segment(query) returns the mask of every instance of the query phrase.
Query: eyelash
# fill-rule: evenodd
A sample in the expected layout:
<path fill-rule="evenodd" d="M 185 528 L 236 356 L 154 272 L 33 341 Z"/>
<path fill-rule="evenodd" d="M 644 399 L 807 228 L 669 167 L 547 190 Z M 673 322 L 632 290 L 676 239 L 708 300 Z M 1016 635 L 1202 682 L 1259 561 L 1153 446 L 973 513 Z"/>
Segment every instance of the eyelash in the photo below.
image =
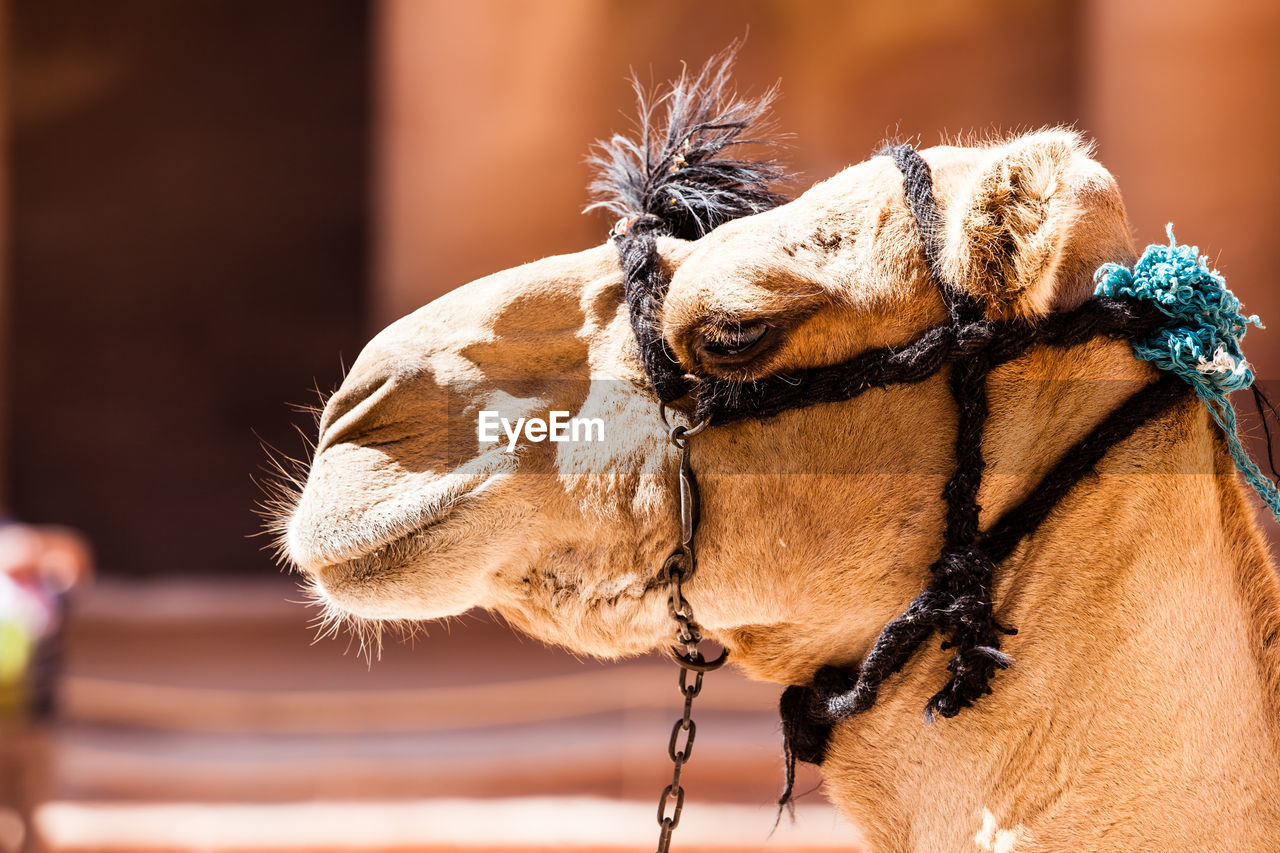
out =
<path fill-rule="evenodd" d="M 757 356 L 774 337 L 775 328 L 764 322 L 760 321 L 741 325 L 731 331 L 718 329 L 719 334 L 709 334 L 705 331 L 698 334 L 693 347 L 696 360 L 702 365 L 741 367 Z"/>

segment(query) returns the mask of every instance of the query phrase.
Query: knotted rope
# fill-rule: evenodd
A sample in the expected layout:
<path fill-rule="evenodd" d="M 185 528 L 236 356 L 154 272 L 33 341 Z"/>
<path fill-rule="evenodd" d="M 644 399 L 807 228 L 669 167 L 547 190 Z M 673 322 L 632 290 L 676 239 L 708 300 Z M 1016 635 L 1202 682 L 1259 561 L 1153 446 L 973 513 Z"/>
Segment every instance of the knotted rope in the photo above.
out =
<path fill-rule="evenodd" d="M 1196 246 L 1177 245 L 1171 222 L 1167 227 L 1169 245 L 1150 245 L 1132 269 L 1116 264 L 1105 264 L 1095 273 L 1096 296 L 1131 299 L 1152 305 L 1170 319 L 1148 336 L 1133 340 L 1134 355 L 1188 382 L 1221 429 L 1237 468 L 1274 514 L 1280 519 L 1280 492 L 1253 461 L 1239 439 L 1236 414 L 1227 394 L 1251 387 L 1255 376 L 1240 347 L 1249 325 L 1263 327 L 1257 315 L 1242 315 L 1240 301 L 1226 286 L 1222 276 L 1210 268 Z"/>

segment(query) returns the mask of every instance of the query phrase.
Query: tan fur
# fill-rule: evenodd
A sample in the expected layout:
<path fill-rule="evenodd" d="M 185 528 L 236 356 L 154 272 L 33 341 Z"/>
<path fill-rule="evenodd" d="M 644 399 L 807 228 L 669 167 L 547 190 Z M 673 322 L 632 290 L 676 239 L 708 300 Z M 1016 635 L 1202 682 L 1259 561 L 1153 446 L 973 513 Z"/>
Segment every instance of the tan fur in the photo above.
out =
<path fill-rule="evenodd" d="M 1269 850 L 1280 832 L 1280 588 L 1242 487 L 1204 411 L 1190 403 L 1117 446 L 998 571 L 997 614 L 1021 630 L 1004 645 L 1017 663 L 994 679 L 994 693 L 955 718 L 925 725 L 921 708 L 943 680 L 946 655 L 933 644 L 886 684 L 876 708 L 837 727 L 824 773 L 830 794 L 879 851 Z M 635 355 L 613 248 L 604 246 L 577 255 L 548 259 L 465 286 L 389 327 L 365 349 L 325 413 L 317 456 L 286 533 L 289 555 L 335 607 L 375 620 L 433 618 L 490 607 L 533 635 L 588 653 L 615 657 L 663 645 L 673 629 L 654 577 L 677 537 L 673 457 Z M 685 589 L 701 623 L 756 678 L 801 684 L 822 664 L 855 665 L 879 631 L 923 586 L 941 539 L 941 486 L 952 467 L 953 405 L 942 374 L 917 385 L 870 391 L 854 400 L 708 430 L 693 441 L 693 462 L 703 490 L 698 573 Z M 945 315 L 925 271 L 897 169 L 883 156 L 846 170 L 780 209 L 726 225 L 694 245 L 666 240 L 661 248 L 674 273 L 662 320 L 669 349 L 691 371 L 699 330 L 762 319 L 785 331 L 784 343 L 739 378 L 840 361 L 869 348 L 908 341 Z M 1113 181 L 1073 134 L 1050 130 L 982 148 L 937 147 L 926 151 L 945 221 L 947 271 L 1001 316 L 1032 316 L 1086 299 L 1098 263 L 1133 259 L 1122 203 Z M 984 524 L 1014 503 L 1074 441 L 1153 374 L 1122 343 L 1097 341 L 1066 352 L 1041 349 L 993 374 L 985 450 L 991 465 L 981 496 Z M 530 444 L 514 457 L 475 441 L 475 412 L 498 402 L 534 413 L 556 407 L 606 419 L 613 433 L 604 446 Z"/>

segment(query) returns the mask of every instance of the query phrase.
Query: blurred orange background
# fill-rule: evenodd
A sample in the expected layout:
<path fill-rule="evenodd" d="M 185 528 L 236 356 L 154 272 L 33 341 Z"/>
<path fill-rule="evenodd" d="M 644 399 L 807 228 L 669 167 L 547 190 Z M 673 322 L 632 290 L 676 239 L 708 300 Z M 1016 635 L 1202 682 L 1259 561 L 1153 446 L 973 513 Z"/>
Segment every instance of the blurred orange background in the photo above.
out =
<path fill-rule="evenodd" d="M 371 668 L 340 639 L 311 644 L 310 613 L 256 538 L 262 443 L 301 456 L 312 417 L 285 404 L 314 404 L 379 327 L 454 287 L 507 266 L 603 242 L 607 218 L 583 215 L 592 141 L 629 128 L 634 106 L 626 75 L 662 82 L 748 33 L 736 75 L 745 92 L 782 84 L 775 112 L 800 189 L 866 157 L 887 137 L 921 143 L 1067 123 L 1085 132 L 1122 186 L 1137 244 L 1162 240 L 1165 222 L 1208 254 L 1249 309 L 1280 325 L 1280 293 L 1273 285 L 1280 217 L 1280 5 L 1266 0 L 1207 3 L 1188 0 L 925 0 L 921 2 L 522 0 L 4 0 L 0 241 L 0 489 L 9 511 L 26 520 L 76 525 L 95 541 L 102 577 L 80 597 L 69 637 L 64 713 L 40 768 L 45 840 L 59 850 L 207 849 L 444 849 L 471 843 L 506 849 L 565 843 L 562 824 L 599 822 L 603 832 L 572 843 L 633 848 L 652 844 L 652 803 L 665 782 L 668 718 L 676 713 L 675 673 L 656 659 L 612 665 L 585 662 L 522 640 L 486 616 L 430 629 L 410 646 L 393 644 Z M 781 773 L 773 689 L 721 673 L 709 682 L 698 756 L 688 768 L 689 814 L 708 808 L 685 849 L 763 846 Z M 772 841 L 775 850 L 854 843 L 813 793 L 807 818 Z M 1246 348 L 1264 383 L 1280 376 L 1280 332 L 1252 333 Z M 534 796 L 602 798 L 575 805 L 556 799 L 524 812 Z M 441 829 L 444 814 L 472 827 L 466 838 Z M 341 834 L 352 823 L 368 827 L 359 843 Z M 605 801 L 645 807 L 614 813 Z"/>

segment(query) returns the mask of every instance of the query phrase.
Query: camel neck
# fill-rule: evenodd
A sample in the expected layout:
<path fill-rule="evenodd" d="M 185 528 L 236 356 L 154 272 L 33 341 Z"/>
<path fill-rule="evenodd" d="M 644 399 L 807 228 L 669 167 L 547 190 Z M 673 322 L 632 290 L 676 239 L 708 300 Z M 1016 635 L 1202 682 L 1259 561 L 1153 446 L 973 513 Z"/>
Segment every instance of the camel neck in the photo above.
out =
<path fill-rule="evenodd" d="M 1277 757 L 1275 624 L 1280 592 L 1245 495 L 1227 456 L 1198 408 L 1188 407 L 1157 428 L 1140 431 L 1063 502 L 1053 524 L 1042 525 L 1000 568 L 996 597 L 998 619 L 1020 629 L 1004 646 L 1016 663 L 992 682 L 994 692 L 957 717 L 926 724 L 920 711 L 948 657 L 936 647 L 920 654 L 888 685 L 876 707 L 837 726 L 822 769 L 833 796 L 864 829 L 874 851 L 992 850 L 1266 849 L 1280 831 L 1280 761 Z"/>

